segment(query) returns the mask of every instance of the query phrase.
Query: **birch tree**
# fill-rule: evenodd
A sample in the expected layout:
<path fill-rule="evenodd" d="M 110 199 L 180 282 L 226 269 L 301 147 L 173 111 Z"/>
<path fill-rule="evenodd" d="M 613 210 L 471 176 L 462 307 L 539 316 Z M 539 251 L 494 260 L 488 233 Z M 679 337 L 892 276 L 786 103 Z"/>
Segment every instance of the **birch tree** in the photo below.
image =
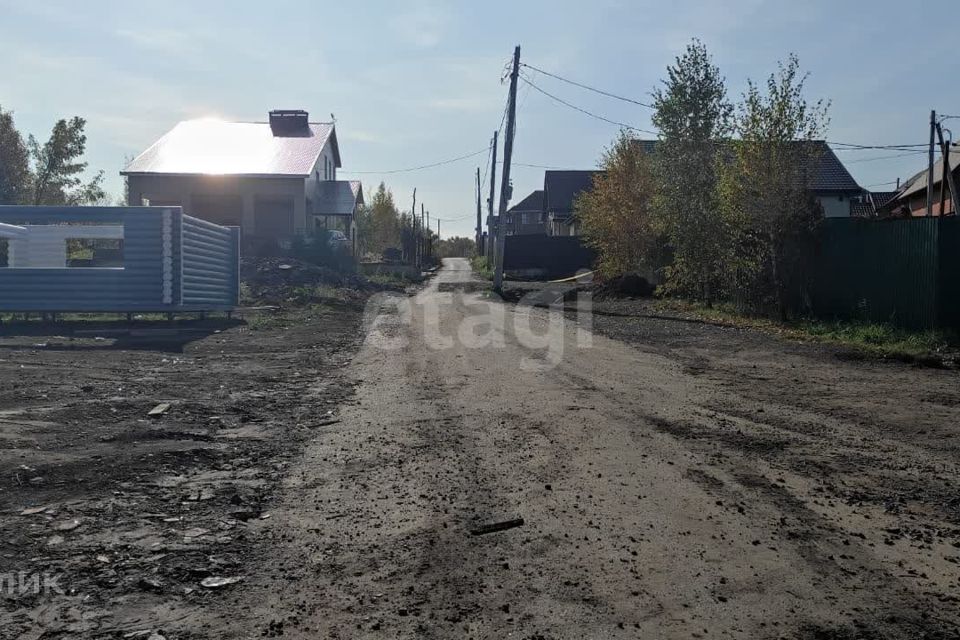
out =
<path fill-rule="evenodd" d="M 725 139 L 729 132 L 732 107 L 727 99 L 724 79 L 701 41 L 693 40 L 668 70 L 663 86 L 653 92 L 653 122 L 660 131 L 661 138 L 656 147 L 654 164 L 657 181 L 655 209 L 659 227 L 668 239 L 673 258 L 672 262 L 665 270 L 667 290 L 696 298 L 710 304 L 720 295 L 733 249 L 732 235 L 719 205 L 717 194 L 717 166 Z"/>
<path fill-rule="evenodd" d="M 810 191 L 819 167 L 822 144 L 816 141 L 825 134 L 829 122 L 828 113 L 829 103 L 823 100 L 808 102 L 804 94 L 807 74 L 801 73 L 798 58 L 792 53 L 766 81 L 764 89 L 750 80 L 735 119 L 735 127 L 739 140 L 733 145 L 732 160 L 724 169 L 720 190 L 724 210 L 739 231 L 736 276 L 736 287 L 740 302 L 758 311 L 774 311 L 785 320 L 790 309 L 803 305 L 810 272 L 811 253 L 823 212 Z"/>

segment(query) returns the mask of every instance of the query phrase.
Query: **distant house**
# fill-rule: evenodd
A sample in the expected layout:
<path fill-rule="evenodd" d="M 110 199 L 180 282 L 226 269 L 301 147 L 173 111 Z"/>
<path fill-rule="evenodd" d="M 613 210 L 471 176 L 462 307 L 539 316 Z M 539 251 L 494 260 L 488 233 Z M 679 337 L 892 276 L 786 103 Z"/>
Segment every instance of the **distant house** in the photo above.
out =
<path fill-rule="evenodd" d="M 336 181 L 336 170 L 342 166 L 334 123 L 310 122 L 306 110 L 277 110 L 269 112 L 267 122 L 226 122 L 206 119 L 181 122 L 133 160 L 121 173 L 128 179 L 128 205 L 181 206 L 185 213 L 214 223 L 241 227 L 245 244 L 285 244 L 297 235 L 309 234 L 322 229 L 338 229 L 355 240 L 355 210 L 362 202 L 360 183 Z"/>
<path fill-rule="evenodd" d="M 871 207 L 869 200 L 865 200 L 867 193 L 855 180 L 835 153 L 826 142 L 817 140 L 808 143 L 800 141 L 792 143 L 798 145 L 811 144 L 811 155 L 817 159 L 817 167 L 810 188 L 811 193 L 823 208 L 825 217 L 846 217 L 864 215 Z M 641 140 L 637 142 L 646 153 L 654 153 L 658 142 L 653 140 Z"/>
<path fill-rule="evenodd" d="M 895 198 L 898 192 L 894 191 L 885 191 L 881 192 L 865 192 L 862 196 L 851 203 L 851 217 L 871 218 L 878 217 L 882 212 L 888 203 Z"/>
<path fill-rule="evenodd" d="M 814 153 L 817 158 L 818 166 L 810 190 L 823 209 L 825 217 L 830 218 L 855 216 L 860 209 L 861 198 L 866 195 L 866 191 L 858 184 L 834 152 L 825 141 L 813 141 Z"/>
<path fill-rule="evenodd" d="M 925 216 L 927 207 L 927 191 L 928 171 L 926 167 L 907 180 L 889 201 L 882 208 L 882 212 L 888 215 Z M 943 157 L 934 164 L 933 199 L 932 215 L 936 216 L 943 215 L 954 215 L 959 212 L 954 211 L 948 180 L 944 190 L 946 201 L 941 212 L 941 185 L 943 174 Z M 960 145 L 954 144 L 950 151 L 949 162 L 955 183 L 960 183 Z"/>
<path fill-rule="evenodd" d="M 546 233 L 546 223 L 544 209 L 544 190 L 536 190 L 530 194 L 514 206 L 507 210 L 505 217 L 505 234 L 510 235 L 530 235 Z"/>
<path fill-rule="evenodd" d="M 579 229 L 580 225 L 574 214 L 574 205 L 576 197 L 582 193 L 593 189 L 593 177 L 604 172 L 593 170 L 549 170 L 545 172 L 543 196 L 546 227 L 547 234 L 553 236 L 572 236 L 579 235 Z"/>

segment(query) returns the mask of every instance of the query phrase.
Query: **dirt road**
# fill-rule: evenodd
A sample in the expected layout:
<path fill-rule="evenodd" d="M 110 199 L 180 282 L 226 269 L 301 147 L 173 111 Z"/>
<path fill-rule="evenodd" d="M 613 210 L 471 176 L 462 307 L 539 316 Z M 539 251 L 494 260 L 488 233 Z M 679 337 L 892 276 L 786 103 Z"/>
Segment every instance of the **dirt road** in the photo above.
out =
<path fill-rule="evenodd" d="M 752 331 L 642 314 L 628 300 L 598 303 L 577 316 L 494 301 L 462 261 L 452 260 L 415 298 L 396 293 L 376 299 L 360 327 L 366 293 L 321 287 L 299 302 L 277 293 L 282 310 L 228 323 L 187 323 L 176 329 L 110 324 L 3 326 L 0 341 L 0 637 L 29 639 L 448 638 L 804 638 L 808 639 L 955 638 L 960 617 L 960 473 L 960 374 L 853 358 L 849 354 Z M 473 536 L 478 527 L 520 518 L 523 526 Z M 289 278 L 289 271 L 266 265 L 266 281 Z"/>
<path fill-rule="evenodd" d="M 467 262 L 453 259 L 413 304 L 384 302 L 376 325 L 345 375 L 356 384 L 356 402 L 313 439 L 289 470 L 281 499 L 251 532 L 265 540 L 262 561 L 194 632 L 200 637 L 374 638 L 383 637 L 472 638 L 956 638 L 960 568 L 960 501 L 956 498 L 960 400 L 957 374 L 884 364 L 845 362 L 819 350 L 768 339 L 758 344 L 733 331 L 686 343 L 676 329 L 631 334 L 635 346 L 586 332 L 548 312 L 492 303 L 472 290 Z M 470 535 L 477 525 L 523 517 L 523 526 L 487 535 Z"/>

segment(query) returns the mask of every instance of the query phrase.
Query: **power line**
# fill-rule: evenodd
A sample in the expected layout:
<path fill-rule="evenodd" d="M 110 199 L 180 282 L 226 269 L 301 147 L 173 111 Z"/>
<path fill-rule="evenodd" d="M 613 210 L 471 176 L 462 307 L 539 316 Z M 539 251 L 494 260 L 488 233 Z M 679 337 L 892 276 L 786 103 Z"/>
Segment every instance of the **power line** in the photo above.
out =
<path fill-rule="evenodd" d="M 555 101 L 563 105 L 594 118 L 623 128 L 653 135 L 659 135 L 658 133 L 630 125 L 604 117 L 572 104 L 544 90 L 528 79 L 525 75 L 519 76 L 523 81 L 534 89 Z"/>
<path fill-rule="evenodd" d="M 568 167 L 554 166 L 535 164 L 524 163 L 512 162 L 512 166 L 517 166 L 529 168 L 545 169 L 550 170 L 573 170 Z M 498 164 L 502 164 L 502 162 L 498 162 Z"/>
<path fill-rule="evenodd" d="M 486 184 L 487 177 L 489 172 L 490 162 L 491 155 L 493 151 L 493 144 L 492 141 L 488 148 L 489 152 L 484 167 L 484 172 L 481 184 Z M 507 100 L 505 104 L 500 124 L 498 128 L 498 135 L 502 132 L 506 117 L 509 105 L 509 100 Z"/>
<path fill-rule="evenodd" d="M 880 150 L 897 150 L 908 151 L 917 148 L 927 147 L 928 143 L 895 145 L 867 145 L 830 141 L 826 143 L 835 146 L 840 146 L 846 148 L 835 149 L 835 151 L 857 151 Z"/>
<path fill-rule="evenodd" d="M 899 182 L 896 180 L 892 181 L 885 182 L 872 184 L 870 185 L 866 185 L 865 188 L 871 188 L 880 186 L 884 186 L 893 184 L 897 184 Z"/>
<path fill-rule="evenodd" d="M 853 160 L 849 160 L 845 163 L 847 164 L 870 162 L 891 159 L 920 154 L 924 154 L 927 152 L 920 150 L 914 150 L 898 154 L 868 158 L 861 158 Z"/>
<path fill-rule="evenodd" d="M 489 145 L 484 148 L 468 154 L 429 164 L 409 168 L 379 171 L 342 171 L 342 173 L 351 174 L 392 174 L 408 172 L 431 168 L 448 164 L 474 157 L 489 151 Z"/>
<path fill-rule="evenodd" d="M 528 68 L 545 75 L 580 88 L 590 91 L 612 98 L 637 105 L 647 108 L 654 109 L 652 105 L 630 98 L 618 95 L 593 87 L 580 83 L 546 71 L 525 63 L 521 63 L 521 66 Z"/>

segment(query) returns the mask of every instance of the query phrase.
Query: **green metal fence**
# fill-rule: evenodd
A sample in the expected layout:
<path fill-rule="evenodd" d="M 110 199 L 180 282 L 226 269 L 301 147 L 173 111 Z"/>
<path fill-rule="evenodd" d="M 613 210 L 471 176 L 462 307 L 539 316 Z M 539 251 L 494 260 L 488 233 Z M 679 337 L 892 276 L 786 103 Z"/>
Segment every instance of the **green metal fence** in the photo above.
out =
<path fill-rule="evenodd" d="M 884 322 L 911 329 L 956 328 L 960 319 L 960 255 L 960 227 L 956 218 L 925 218 L 880 220 L 844 219 L 826 219 L 818 253 L 816 274 L 811 293 L 812 310 L 818 317 Z"/>

